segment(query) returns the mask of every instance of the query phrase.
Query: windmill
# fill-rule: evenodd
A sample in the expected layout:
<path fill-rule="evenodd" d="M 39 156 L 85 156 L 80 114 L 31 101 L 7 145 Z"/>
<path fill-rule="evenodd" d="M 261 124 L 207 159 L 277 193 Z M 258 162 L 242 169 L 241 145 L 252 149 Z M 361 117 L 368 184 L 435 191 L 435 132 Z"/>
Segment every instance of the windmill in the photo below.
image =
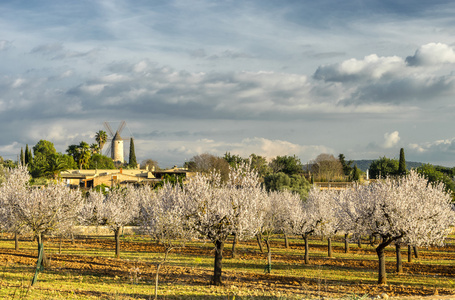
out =
<path fill-rule="evenodd" d="M 128 137 L 121 137 L 121 133 L 126 126 L 126 121 L 121 121 L 116 131 L 114 132 L 110 124 L 112 122 L 106 122 L 103 123 L 106 130 L 108 134 L 107 145 L 108 143 L 108 148 L 106 153 L 106 157 L 110 155 L 114 162 L 115 163 L 124 163 L 124 150 L 123 141 L 125 140 L 129 141 L 132 137 L 132 135 Z"/>

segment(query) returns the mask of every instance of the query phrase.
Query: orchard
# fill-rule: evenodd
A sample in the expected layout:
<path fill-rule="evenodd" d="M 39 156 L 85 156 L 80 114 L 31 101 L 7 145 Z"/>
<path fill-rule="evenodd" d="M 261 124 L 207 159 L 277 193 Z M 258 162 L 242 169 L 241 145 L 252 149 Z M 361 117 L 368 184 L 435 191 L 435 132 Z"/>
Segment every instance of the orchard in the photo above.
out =
<path fill-rule="evenodd" d="M 368 185 L 358 185 L 342 191 L 311 189 L 306 200 L 288 191 L 268 192 L 262 188 L 258 174 L 244 163 L 230 169 L 228 180 L 223 181 L 218 173 L 198 174 L 182 186 L 167 183 L 155 191 L 147 187 L 119 187 L 104 193 L 92 191 L 85 194 L 57 183 L 40 188 L 29 186 L 29 175 L 24 167 L 9 170 L 0 190 L 0 223 L 4 238 L 0 245 L 0 259 L 3 271 L 0 281 L 3 297 L 21 293 L 45 298 L 53 293 L 67 299 L 75 277 L 81 279 L 73 299 L 92 299 L 103 297 L 109 299 L 149 299 L 150 295 L 171 299 L 224 296 L 275 298 L 293 298 L 328 296 L 334 298 L 388 294 L 413 295 L 453 294 L 455 267 L 449 262 L 455 260 L 452 227 L 455 220 L 450 198 L 442 184 L 429 184 L 424 177 L 412 171 L 406 176 L 378 180 Z M 112 232 L 112 237 L 74 237 L 75 226 L 104 226 Z M 402 248 L 419 249 L 418 259 L 409 255 L 406 263 L 401 258 Z M 134 225 L 135 235 L 122 235 L 123 227 Z M 56 241 L 63 241 L 64 253 L 55 251 Z M 38 244 L 38 253 L 31 245 L 30 238 Z M 30 281 L 19 283 L 13 276 Z M 14 245 L 9 241 L 13 237 L 17 237 Z"/>

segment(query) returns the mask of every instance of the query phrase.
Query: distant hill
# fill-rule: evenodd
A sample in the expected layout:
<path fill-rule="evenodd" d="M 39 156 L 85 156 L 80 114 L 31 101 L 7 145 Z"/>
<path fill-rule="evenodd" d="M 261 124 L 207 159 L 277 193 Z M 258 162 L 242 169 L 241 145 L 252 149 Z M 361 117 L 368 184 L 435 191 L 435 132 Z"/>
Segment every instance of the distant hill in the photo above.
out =
<path fill-rule="evenodd" d="M 371 164 L 374 160 L 354 160 L 354 164 L 353 165 L 357 164 L 357 167 L 364 172 L 369 168 Z M 425 163 L 418 162 L 414 162 L 406 161 L 406 166 L 408 170 L 412 168 L 417 168 Z"/>

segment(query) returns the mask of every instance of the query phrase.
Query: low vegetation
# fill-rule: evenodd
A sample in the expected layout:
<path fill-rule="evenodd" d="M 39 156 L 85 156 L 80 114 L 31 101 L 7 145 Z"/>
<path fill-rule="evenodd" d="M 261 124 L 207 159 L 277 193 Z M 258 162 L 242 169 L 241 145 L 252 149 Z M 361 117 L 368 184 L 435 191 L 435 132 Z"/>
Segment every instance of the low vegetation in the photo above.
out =
<path fill-rule="evenodd" d="M 231 258 L 230 246 L 226 248 L 223 270 L 224 281 L 222 286 L 209 285 L 209 280 L 213 274 L 213 259 L 214 247 L 211 243 L 189 242 L 185 248 L 179 248 L 170 253 L 166 264 L 161 267 L 159 299 L 298 299 L 317 298 L 356 299 L 369 299 L 386 294 L 406 299 L 414 296 L 455 295 L 455 267 L 452 262 L 455 258 L 455 236 L 451 236 L 443 248 L 419 248 L 419 258 L 410 263 L 404 262 L 402 275 L 394 272 L 395 247 L 387 247 L 385 251 L 389 285 L 377 285 L 377 260 L 375 246 L 364 239 L 360 249 L 356 244 L 351 244 L 349 253 L 344 253 L 343 236 L 333 237 L 333 258 L 327 258 L 327 243 L 319 238 L 309 239 L 310 264 L 303 263 L 304 245 L 302 240 L 294 236 L 290 239 L 290 247 L 286 249 L 283 236 L 275 234 L 271 240 L 273 264 L 270 273 L 266 273 L 267 253 L 261 253 L 255 239 L 237 244 L 238 258 Z M 5 299 L 149 299 L 154 293 L 157 264 L 162 258 L 163 246 L 151 241 L 144 236 L 126 236 L 121 239 L 123 252 L 120 259 L 114 258 L 115 241 L 113 237 L 75 239 L 74 243 L 69 239 L 63 240 L 63 252 L 59 254 L 59 239 L 50 239 L 46 241 L 51 266 L 39 275 L 39 281 L 31 288 L 30 281 L 35 271 L 36 255 L 36 244 L 30 241 L 20 241 L 21 250 L 15 251 L 12 235 L 2 234 L 0 241 L 0 298 Z M 226 243 L 233 243 L 231 238 Z"/>

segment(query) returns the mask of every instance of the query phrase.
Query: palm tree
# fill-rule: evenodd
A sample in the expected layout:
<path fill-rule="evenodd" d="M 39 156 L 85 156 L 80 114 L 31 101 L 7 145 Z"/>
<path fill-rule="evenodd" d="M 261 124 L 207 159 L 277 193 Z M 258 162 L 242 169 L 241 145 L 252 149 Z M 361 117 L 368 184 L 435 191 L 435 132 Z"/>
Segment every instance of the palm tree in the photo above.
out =
<path fill-rule="evenodd" d="M 43 170 L 42 170 L 45 175 L 50 176 L 55 180 L 57 179 L 61 171 L 65 171 L 68 167 L 66 162 L 61 155 L 55 154 L 53 154 L 48 161 L 48 163 L 44 168 Z"/>
<path fill-rule="evenodd" d="M 101 151 L 106 142 L 108 137 L 106 132 L 102 130 L 101 130 L 96 133 L 95 138 L 99 146 L 100 152 L 100 154 L 102 154 Z"/>
<path fill-rule="evenodd" d="M 101 152 L 100 151 L 99 144 L 94 143 L 90 145 L 90 148 L 93 154 Z"/>

